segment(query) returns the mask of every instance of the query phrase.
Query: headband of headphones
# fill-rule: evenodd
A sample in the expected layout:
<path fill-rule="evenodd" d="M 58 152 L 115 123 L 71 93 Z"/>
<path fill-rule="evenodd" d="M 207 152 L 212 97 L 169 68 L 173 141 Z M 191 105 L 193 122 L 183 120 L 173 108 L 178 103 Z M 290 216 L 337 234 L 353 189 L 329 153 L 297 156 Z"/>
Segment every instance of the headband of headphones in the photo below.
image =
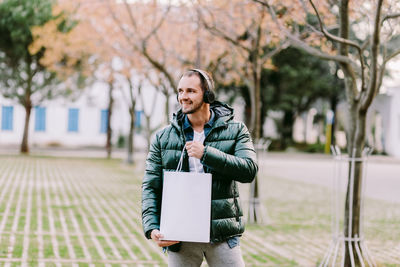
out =
<path fill-rule="evenodd" d="M 207 84 L 208 90 L 213 91 L 214 89 L 214 84 L 212 80 L 210 78 L 208 74 L 204 71 L 200 69 L 189 69 L 189 71 L 194 71 L 198 73 L 206 80 Z"/>

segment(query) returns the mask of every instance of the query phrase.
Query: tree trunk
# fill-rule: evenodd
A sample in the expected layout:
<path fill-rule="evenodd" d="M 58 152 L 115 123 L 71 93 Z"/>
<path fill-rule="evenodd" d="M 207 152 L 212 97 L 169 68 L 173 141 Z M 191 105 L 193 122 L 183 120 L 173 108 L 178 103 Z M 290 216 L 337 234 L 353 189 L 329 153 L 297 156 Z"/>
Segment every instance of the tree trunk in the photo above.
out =
<path fill-rule="evenodd" d="M 166 125 L 170 124 L 169 123 L 170 118 L 169 115 L 169 109 L 170 103 L 169 98 L 170 96 L 167 92 L 165 95 L 166 99 L 165 106 L 166 121 Z"/>
<path fill-rule="evenodd" d="M 255 115 L 255 123 L 253 136 L 255 141 L 257 141 L 260 139 L 261 119 L 261 82 L 260 71 L 258 70 L 258 66 L 256 66 L 257 69 L 255 70 L 254 75 L 254 103 L 255 109 L 254 107 Z"/>
<path fill-rule="evenodd" d="M 293 133 L 294 115 L 293 111 L 286 111 L 285 110 L 284 115 L 282 122 L 281 144 L 281 148 L 284 149 L 286 149 L 292 139 Z"/>
<path fill-rule="evenodd" d="M 263 138 L 264 136 L 264 130 L 263 126 L 266 120 L 267 117 L 268 107 L 264 104 L 268 101 L 262 96 L 260 96 L 261 105 L 260 112 L 260 123 L 261 121 L 260 130 L 260 138 Z M 261 90 L 261 87 L 260 88 Z"/>
<path fill-rule="evenodd" d="M 147 152 L 145 153 L 148 153 L 150 147 L 151 139 L 151 131 L 152 133 L 151 128 L 151 116 L 145 114 L 146 124 L 146 134 L 147 148 Z"/>
<path fill-rule="evenodd" d="M 361 215 L 363 172 L 363 161 L 350 161 L 347 190 L 346 195 L 346 204 L 344 226 L 344 235 L 348 237 L 355 238 L 360 237 L 361 231 Z M 352 142 L 348 144 L 348 153 L 352 158 L 361 159 L 363 156 L 362 152 L 365 145 L 366 123 L 366 112 L 357 112 L 356 120 L 351 122 L 352 128 L 354 132 L 354 138 L 352 138 Z M 346 240 L 345 261 L 344 267 L 359 266 L 361 265 L 356 253 L 356 246 L 360 245 L 358 241 L 354 241 L 350 243 Z M 351 253 L 350 246 L 352 249 L 353 253 Z M 354 265 L 351 263 L 354 259 Z M 353 184 L 350 182 L 354 180 Z"/>
<path fill-rule="evenodd" d="M 25 108 L 25 113 L 26 113 L 24 129 L 23 137 L 21 145 L 20 152 L 24 154 L 29 154 L 29 144 L 28 140 L 29 132 L 30 117 L 32 108 L 31 93 L 32 95 L 32 80 L 33 78 L 31 66 L 32 58 L 29 56 L 27 56 L 26 61 L 27 62 L 26 66 L 26 70 L 28 77 L 27 82 L 27 86 L 25 90 L 25 97 L 22 102 L 21 100 L 20 102 Z"/>
<path fill-rule="evenodd" d="M 132 102 L 132 106 L 129 108 L 130 118 L 130 126 L 128 138 L 128 151 L 127 162 L 128 164 L 132 164 L 134 163 L 133 158 L 134 144 L 134 140 L 135 122 L 135 106 L 134 102 Z"/>
<path fill-rule="evenodd" d="M 25 103 L 25 113 L 26 113 L 24 129 L 23 137 L 20 149 L 20 152 L 24 154 L 28 154 L 29 152 L 28 138 L 29 132 L 30 117 L 32 108 L 32 105 L 30 99 Z"/>
<path fill-rule="evenodd" d="M 129 164 L 133 164 L 134 162 L 133 158 L 134 148 L 134 142 L 135 126 L 136 116 L 135 112 L 136 102 L 134 95 L 134 87 L 132 81 L 130 77 L 127 78 L 127 79 L 129 83 L 129 90 L 130 104 L 129 108 L 130 120 L 130 126 L 128 138 L 128 148 L 127 163 Z M 139 86 L 141 86 L 140 83 Z"/>
<path fill-rule="evenodd" d="M 331 132 L 331 145 L 336 145 L 336 141 L 335 134 L 337 122 L 337 107 L 339 99 L 335 96 L 332 96 L 330 99 L 330 103 L 331 109 L 333 113 L 333 118 Z"/>
<path fill-rule="evenodd" d="M 114 102 L 112 94 L 113 92 L 113 81 L 110 81 L 109 84 L 109 100 L 107 118 L 107 137 L 106 144 L 107 158 L 109 159 L 111 158 L 112 148 L 112 131 L 111 122 L 113 107 L 113 102 Z"/>
<path fill-rule="evenodd" d="M 244 117 L 243 119 L 245 124 L 248 126 L 249 130 L 251 129 L 251 125 L 252 109 L 251 105 L 252 105 L 250 90 L 250 88 L 246 87 L 241 87 L 240 90 L 240 92 L 243 98 L 244 102 L 244 114 L 243 112 Z"/>
<path fill-rule="evenodd" d="M 256 105 L 255 101 L 256 101 L 254 84 L 249 86 L 248 87 L 249 92 L 250 108 L 250 114 L 249 125 L 248 123 L 249 130 L 253 138 L 254 141 L 255 139 L 256 126 L 256 122 L 257 114 Z"/>
<path fill-rule="evenodd" d="M 252 102 L 252 106 L 255 108 L 252 108 L 252 121 L 253 129 L 252 134 L 254 142 L 258 143 L 260 139 L 261 119 L 261 98 L 260 91 L 261 84 L 260 77 L 260 73 L 258 70 L 257 63 L 254 63 L 254 67 L 253 78 L 254 88 L 253 93 L 254 94 L 250 95 L 253 101 Z M 249 208 L 249 223 L 259 223 L 263 220 L 261 211 L 262 207 L 259 197 L 258 175 L 257 175 L 251 185 L 250 193 Z"/>

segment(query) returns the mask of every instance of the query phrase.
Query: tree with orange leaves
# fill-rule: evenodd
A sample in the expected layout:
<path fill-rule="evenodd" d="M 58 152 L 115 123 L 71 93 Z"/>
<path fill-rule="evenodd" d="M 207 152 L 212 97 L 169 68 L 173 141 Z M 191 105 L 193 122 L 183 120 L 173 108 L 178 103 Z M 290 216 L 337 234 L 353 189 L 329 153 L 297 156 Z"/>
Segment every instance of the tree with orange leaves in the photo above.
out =
<path fill-rule="evenodd" d="M 239 80 L 244 82 L 248 88 L 251 102 L 249 116 L 250 114 L 249 128 L 252 135 L 256 141 L 260 138 L 262 124 L 261 117 L 261 102 L 260 98 L 261 88 L 260 82 L 261 78 L 261 72 L 263 68 L 270 66 L 271 57 L 287 46 L 288 43 L 282 42 L 279 34 L 279 30 L 275 25 L 271 23 L 271 18 L 264 7 L 258 5 L 251 1 L 197 1 L 202 8 L 201 14 L 204 27 L 216 36 L 226 42 L 225 46 L 231 49 L 230 55 L 231 67 L 234 71 L 231 75 L 237 76 L 233 79 Z"/>
<path fill-rule="evenodd" d="M 107 7 L 114 22 L 114 26 L 118 28 L 121 35 L 129 45 L 126 50 L 142 58 L 142 62 L 145 67 L 153 70 L 155 75 L 160 76 L 155 80 L 159 81 L 162 88 L 162 92 L 167 100 L 166 106 L 166 110 L 169 110 L 169 101 L 170 96 L 176 93 L 176 82 L 183 68 L 204 68 L 211 72 L 217 71 L 220 60 L 226 53 L 226 49 L 217 38 L 211 35 L 201 26 L 198 7 L 190 2 L 185 2 L 177 3 L 173 1 L 153 1 L 144 3 L 137 1 L 129 1 L 125 0 L 119 3 L 107 1 Z"/>
<path fill-rule="evenodd" d="M 108 96 L 109 100 L 107 118 L 107 132 L 106 143 L 107 157 L 111 158 L 112 147 L 111 140 L 112 136 L 111 121 L 113 106 L 114 72 L 111 65 L 113 54 L 106 42 L 102 37 L 97 26 L 91 20 L 87 18 L 82 10 L 87 10 L 88 6 L 80 6 L 80 2 L 76 1 L 61 1 L 53 6 L 52 12 L 55 19 L 44 24 L 32 28 L 33 40 L 29 48 L 31 53 L 37 53 L 40 49 L 45 48 L 41 62 L 44 66 L 58 75 L 65 85 L 72 86 L 76 81 L 75 76 L 83 74 L 93 82 L 96 78 L 96 73 L 100 76 L 103 81 L 108 84 L 109 88 Z M 68 17 L 73 27 L 67 32 L 59 31 L 59 25 L 63 23 L 63 17 Z M 79 72 L 75 67 L 78 63 L 80 67 Z M 107 31 L 107 35 L 111 35 L 113 31 Z"/>
<path fill-rule="evenodd" d="M 201 8 L 201 16 L 204 27 L 211 33 L 220 39 L 230 51 L 229 65 L 231 70 L 230 75 L 233 80 L 244 82 L 249 91 L 250 101 L 250 110 L 247 114 L 250 119 L 248 123 L 250 131 L 256 143 L 261 138 L 262 118 L 261 114 L 262 110 L 261 91 L 261 73 L 264 68 L 271 67 L 271 58 L 280 51 L 288 46 L 288 42 L 280 37 L 279 28 L 273 24 L 271 16 L 266 12 L 266 8 L 251 1 L 199 1 L 198 3 Z M 256 178 L 251 187 L 251 196 L 249 212 L 249 218 L 250 222 L 259 222 L 263 219 L 259 202 L 258 179 Z M 285 17 L 292 16 L 295 12 L 296 4 L 292 8 Z"/>
<path fill-rule="evenodd" d="M 193 17 L 197 16 L 198 12 L 190 3 L 174 4 L 166 1 L 138 2 L 124 1 L 120 2 L 106 1 L 104 6 L 110 19 L 106 26 L 111 24 L 119 37 L 115 39 L 114 48 L 118 43 L 118 51 L 123 54 L 124 59 L 131 58 L 137 61 L 132 66 L 136 75 L 141 77 L 157 91 L 162 93 L 166 98 L 165 111 L 165 122 L 169 122 L 170 99 L 176 92 L 176 81 L 183 68 L 203 67 L 211 71 L 217 70 L 219 59 L 225 53 L 225 49 L 210 39 L 215 39 L 202 28 L 198 19 L 193 22 Z M 152 128 L 149 122 L 154 110 L 145 110 L 144 115 L 146 120 L 145 129 L 146 136 L 149 142 L 151 133 L 156 129 Z M 150 100 L 143 97 L 146 88 L 137 85 L 140 89 L 137 95 L 140 96 L 142 102 Z M 100 21 L 107 15 L 96 17 L 100 19 L 97 25 L 104 25 L 104 21 Z"/>

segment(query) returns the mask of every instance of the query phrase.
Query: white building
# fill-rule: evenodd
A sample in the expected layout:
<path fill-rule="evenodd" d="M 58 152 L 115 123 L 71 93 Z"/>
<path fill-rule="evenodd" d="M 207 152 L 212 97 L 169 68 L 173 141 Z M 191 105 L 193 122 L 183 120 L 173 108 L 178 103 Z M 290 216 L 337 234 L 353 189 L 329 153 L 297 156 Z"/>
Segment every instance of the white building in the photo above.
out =
<path fill-rule="evenodd" d="M 96 83 L 93 87 L 89 88 L 76 100 L 61 98 L 43 102 L 41 105 L 33 108 L 31 113 L 29 129 L 29 146 L 54 146 L 77 147 L 101 147 L 105 146 L 106 138 L 108 96 L 108 90 L 107 85 L 100 83 Z M 0 146 L 11 145 L 20 145 L 22 140 L 25 120 L 25 111 L 24 107 L 13 100 L 5 98 L 0 95 Z M 120 135 L 128 135 L 130 121 L 127 103 L 119 90 L 114 90 L 114 97 L 115 99 L 111 121 L 113 132 L 113 143 L 115 144 Z M 143 122 L 142 110 L 136 110 L 137 117 L 136 126 L 140 126 Z M 145 146 L 144 140 L 139 137 L 134 144 L 141 146 Z M 141 108 L 139 103 L 138 107 Z"/>
<path fill-rule="evenodd" d="M 392 87 L 387 89 L 387 92 L 383 94 L 379 94 L 374 101 L 371 109 L 372 111 L 371 115 L 375 115 L 378 119 L 374 122 L 381 124 L 381 127 L 373 127 L 376 129 L 382 128 L 382 132 L 376 133 L 377 136 L 381 138 L 383 149 L 387 154 L 397 157 L 400 157 L 400 92 L 400 88 Z"/>
<path fill-rule="evenodd" d="M 97 83 L 88 89 L 75 101 L 63 98 L 46 101 L 39 106 L 32 109 L 29 128 L 29 146 L 60 146 L 73 148 L 82 147 L 104 147 L 106 140 L 107 110 L 108 102 L 108 85 L 101 83 Z M 400 157 L 400 105 L 395 103 L 400 103 L 400 88 L 394 88 L 387 89 L 387 93 L 378 95 L 374 101 L 369 113 L 369 132 L 373 132 L 373 137 L 369 135 L 368 143 L 377 149 L 382 150 L 393 156 Z M 4 98 L 0 95 L 0 146 L 17 146 L 21 144 L 23 134 L 25 118 L 25 109 L 15 101 Z M 165 98 L 162 94 L 156 94 L 151 87 L 146 87 L 145 92 L 146 96 L 144 106 L 137 98 L 136 111 L 136 126 L 140 127 L 144 122 L 143 109 L 148 112 L 152 109 L 155 97 L 155 105 L 154 115 L 151 119 L 152 127 L 165 125 L 165 112 L 164 108 Z M 130 119 L 128 111 L 128 105 L 125 98 L 120 89 L 115 89 L 113 111 L 111 120 L 113 132 L 113 144 L 116 144 L 120 136 L 128 136 Z M 143 136 L 138 133 L 135 137 L 135 149 L 145 149 L 147 144 Z M 234 106 L 236 119 L 243 120 L 243 104 L 239 99 Z M 266 136 L 272 136 L 275 128 L 270 118 L 264 125 Z M 177 109 L 176 96 L 171 96 L 171 106 L 170 115 Z M 220 96 L 220 100 L 225 101 L 224 96 Z"/>

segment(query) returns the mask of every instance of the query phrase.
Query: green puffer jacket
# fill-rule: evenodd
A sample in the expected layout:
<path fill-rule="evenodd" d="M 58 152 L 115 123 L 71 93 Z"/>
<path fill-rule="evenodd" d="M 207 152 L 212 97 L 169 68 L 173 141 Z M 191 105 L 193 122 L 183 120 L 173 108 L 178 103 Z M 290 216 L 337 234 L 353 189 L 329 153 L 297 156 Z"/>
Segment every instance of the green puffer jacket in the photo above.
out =
<path fill-rule="evenodd" d="M 256 155 L 249 132 L 243 123 L 233 120 L 233 109 L 227 105 L 216 101 L 210 106 L 216 117 L 212 127 L 204 142 L 205 150 L 201 161 L 206 173 L 212 173 L 211 241 L 220 242 L 232 237 L 241 235 L 244 231 L 243 213 L 239 203 L 239 193 L 236 182 L 248 183 L 252 182 L 258 170 Z M 150 238 L 151 229 L 159 229 L 162 191 L 162 177 L 163 169 L 175 170 L 177 166 L 186 140 L 182 127 L 184 115 L 178 110 L 170 125 L 156 133 L 152 141 L 146 163 L 146 169 L 142 185 L 142 223 L 146 237 Z M 183 171 L 189 171 L 188 156 L 185 150 L 183 165 Z"/>

